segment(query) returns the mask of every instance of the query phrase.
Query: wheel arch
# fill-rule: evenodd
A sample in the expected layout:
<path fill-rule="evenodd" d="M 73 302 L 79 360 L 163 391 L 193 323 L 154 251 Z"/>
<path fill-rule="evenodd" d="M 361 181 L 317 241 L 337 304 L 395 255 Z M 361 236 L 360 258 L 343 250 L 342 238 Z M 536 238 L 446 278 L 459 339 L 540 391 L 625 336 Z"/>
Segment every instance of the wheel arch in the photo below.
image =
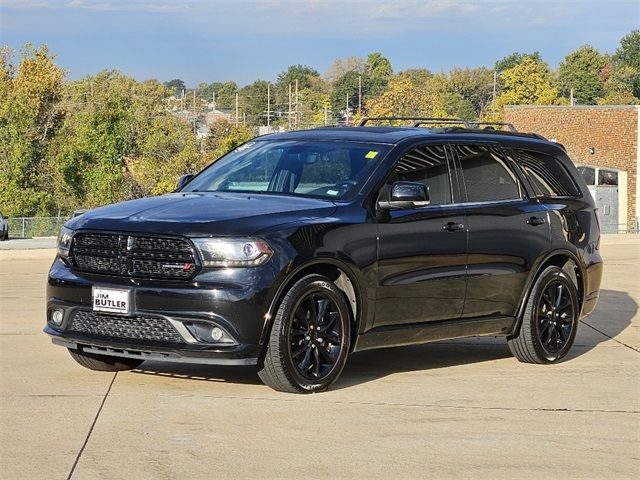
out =
<path fill-rule="evenodd" d="M 315 258 L 300 265 L 290 272 L 281 283 L 271 301 L 267 313 L 267 321 L 262 333 L 262 344 L 268 339 L 272 325 L 272 321 L 279 304 L 289 287 L 305 276 L 312 274 L 318 274 L 329 278 L 344 295 L 350 308 L 352 331 L 350 349 L 355 343 L 355 338 L 358 333 L 360 325 L 367 314 L 367 293 L 362 287 L 362 282 L 359 278 L 359 270 L 345 261 L 333 258 Z"/>
<path fill-rule="evenodd" d="M 542 272 L 549 266 L 556 266 L 564 270 L 575 283 L 578 293 L 579 310 L 581 311 L 584 303 L 585 275 L 584 268 L 576 254 L 566 249 L 559 249 L 548 253 L 536 262 L 536 267 L 532 269 L 525 286 L 524 292 L 520 300 L 516 316 L 517 320 L 512 334 L 516 334 L 519 330 L 526 304 L 535 283 Z"/>

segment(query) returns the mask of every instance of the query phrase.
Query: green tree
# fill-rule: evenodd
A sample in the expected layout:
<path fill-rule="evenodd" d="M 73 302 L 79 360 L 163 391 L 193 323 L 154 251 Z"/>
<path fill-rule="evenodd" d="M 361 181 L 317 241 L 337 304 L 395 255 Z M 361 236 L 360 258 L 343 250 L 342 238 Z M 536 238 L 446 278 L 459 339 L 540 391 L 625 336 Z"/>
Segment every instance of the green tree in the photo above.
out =
<path fill-rule="evenodd" d="M 516 66 L 522 62 L 525 58 L 529 58 L 537 62 L 543 62 L 541 55 L 537 50 L 532 53 L 525 53 L 515 52 L 495 62 L 494 69 L 499 74 L 504 71 L 512 68 Z"/>
<path fill-rule="evenodd" d="M 363 85 L 364 89 L 364 93 L 368 97 L 375 97 L 381 94 L 386 89 L 389 80 L 393 73 L 391 62 L 379 52 L 375 52 L 368 55 L 364 70 Z"/>
<path fill-rule="evenodd" d="M 615 59 L 619 64 L 632 67 L 639 71 L 640 71 L 640 30 L 634 30 L 623 37 L 620 42 L 620 46 L 615 53 Z"/>
<path fill-rule="evenodd" d="M 594 104 L 597 98 L 603 95 L 604 88 L 604 82 L 602 76 L 603 69 L 607 63 L 607 57 L 591 46 L 585 45 L 570 53 L 565 58 L 560 64 L 558 71 L 558 78 L 559 94 L 569 98 L 572 87 L 574 92 L 574 97 L 577 103 L 582 104 Z"/>
<path fill-rule="evenodd" d="M 178 97 L 182 95 L 183 90 L 187 89 L 186 88 L 184 81 L 180 79 L 174 79 L 164 83 L 165 86 L 170 90 L 172 94 Z"/>
<path fill-rule="evenodd" d="M 403 71 L 397 74 L 397 78 L 405 78 L 412 82 L 416 87 L 420 88 L 425 87 L 434 75 L 433 73 L 426 69 L 422 68 L 412 68 Z"/>
<path fill-rule="evenodd" d="M 198 89 L 197 94 L 202 101 L 206 103 L 212 102 L 214 94 L 215 92 L 216 109 L 221 110 L 231 110 L 235 109 L 235 96 L 239 91 L 238 85 L 233 81 L 228 81 L 224 82 L 214 82 L 208 85 Z"/>
<path fill-rule="evenodd" d="M 294 98 L 296 79 L 298 83 L 298 100 L 300 100 L 300 93 L 304 90 L 308 89 L 316 91 L 322 91 L 324 87 L 320 74 L 314 69 L 305 65 L 298 64 L 292 65 L 278 75 L 274 91 L 274 107 L 282 117 L 283 123 L 288 123 L 287 114 L 289 106 L 289 87 L 291 84 L 292 99 L 292 109 L 295 105 L 295 96 Z"/>
<path fill-rule="evenodd" d="M 466 119 L 480 118 L 490 106 L 493 98 L 493 72 L 485 67 L 477 68 L 454 68 L 450 70 L 448 77 L 448 84 L 447 89 L 449 93 L 459 95 L 460 99 L 454 100 L 457 106 L 452 110 L 457 112 Z"/>
<path fill-rule="evenodd" d="M 262 80 L 257 80 L 252 83 L 242 88 L 239 93 L 240 108 L 242 113 L 246 114 L 247 123 L 254 126 L 266 124 L 267 105 L 269 82 Z M 271 99 L 271 110 L 273 110 L 273 99 Z"/>
<path fill-rule="evenodd" d="M 334 83 L 330 96 L 331 108 L 336 117 L 340 111 L 342 117 L 351 116 L 356 112 L 359 102 L 359 83 L 361 75 L 359 72 L 353 70 L 345 73 Z"/>

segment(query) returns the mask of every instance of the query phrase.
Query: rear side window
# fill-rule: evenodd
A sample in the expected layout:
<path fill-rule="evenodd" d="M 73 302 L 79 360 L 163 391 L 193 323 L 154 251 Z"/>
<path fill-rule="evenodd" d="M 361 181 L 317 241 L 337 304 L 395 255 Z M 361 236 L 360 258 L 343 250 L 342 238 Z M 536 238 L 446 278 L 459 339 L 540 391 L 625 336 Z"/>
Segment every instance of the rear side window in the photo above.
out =
<path fill-rule="evenodd" d="M 555 197 L 578 196 L 580 193 L 569 173 L 559 161 L 552 156 L 539 152 L 528 150 L 517 150 L 518 162 L 528 177 L 534 190 L 535 195 L 541 197 Z"/>
<path fill-rule="evenodd" d="M 521 191 L 518 179 L 509 167 L 507 161 L 498 148 L 482 145 L 454 145 L 453 148 L 461 164 L 468 202 L 483 202 L 513 200 L 521 198 Z"/>

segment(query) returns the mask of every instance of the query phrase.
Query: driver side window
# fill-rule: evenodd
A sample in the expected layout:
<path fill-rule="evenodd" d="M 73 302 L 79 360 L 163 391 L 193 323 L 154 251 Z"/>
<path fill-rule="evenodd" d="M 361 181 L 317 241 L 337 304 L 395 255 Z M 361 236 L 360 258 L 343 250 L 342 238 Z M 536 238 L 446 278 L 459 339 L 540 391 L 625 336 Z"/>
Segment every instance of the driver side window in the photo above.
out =
<path fill-rule="evenodd" d="M 427 188 L 429 193 L 430 205 L 444 205 L 452 203 L 451 189 L 449 173 L 446 158 L 444 145 L 422 145 L 404 154 L 397 165 L 389 178 L 385 187 L 387 190 L 395 181 L 405 181 L 418 182 L 424 184 Z"/>

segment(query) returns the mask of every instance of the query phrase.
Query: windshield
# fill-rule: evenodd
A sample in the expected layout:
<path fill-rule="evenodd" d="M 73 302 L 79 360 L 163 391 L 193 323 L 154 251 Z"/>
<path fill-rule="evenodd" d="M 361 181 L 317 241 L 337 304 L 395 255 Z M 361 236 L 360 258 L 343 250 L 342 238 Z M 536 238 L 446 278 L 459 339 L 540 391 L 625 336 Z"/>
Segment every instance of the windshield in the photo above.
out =
<path fill-rule="evenodd" d="M 276 193 L 283 194 L 336 199 L 347 197 L 357 190 L 389 149 L 387 145 L 329 141 L 263 141 L 247 142 L 226 155 L 203 171 L 184 187 L 183 192 L 195 192 L 199 191 L 218 192 Z"/>

